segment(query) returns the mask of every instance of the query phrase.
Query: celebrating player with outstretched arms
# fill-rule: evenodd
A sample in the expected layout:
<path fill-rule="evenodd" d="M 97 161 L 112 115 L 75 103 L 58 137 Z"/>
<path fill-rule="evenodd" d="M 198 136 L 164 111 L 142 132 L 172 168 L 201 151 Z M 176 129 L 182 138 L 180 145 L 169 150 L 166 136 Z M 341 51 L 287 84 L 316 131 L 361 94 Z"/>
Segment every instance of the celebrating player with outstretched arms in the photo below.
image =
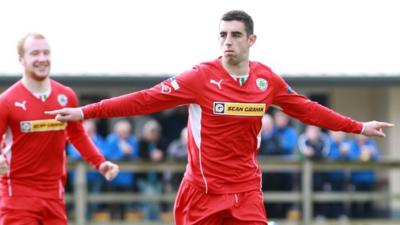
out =
<path fill-rule="evenodd" d="M 206 224 L 211 225 L 266 225 L 267 221 L 261 189 L 261 171 L 256 158 L 260 141 L 260 134 L 263 115 L 270 106 L 276 106 L 288 114 L 306 123 L 330 129 L 373 136 L 386 136 L 381 129 L 393 124 L 374 121 L 363 123 L 339 114 L 308 99 L 292 90 L 282 78 L 262 63 L 249 60 L 249 49 L 256 41 L 252 18 L 245 12 L 236 10 L 225 13 L 220 22 L 219 39 L 222 56 L 210 61 L 202 63 L 189 70 L 162 82 L 152 88 L 105 100 L 79 108 L 66 108 L 47 112 L 59 121 L 76 121 L 93 118 L 106 118 L 148 114 L 180 105 L 189 105 L 188 132 L 188 164 L 175 203 L 174 215 L 176 225 Z"/>

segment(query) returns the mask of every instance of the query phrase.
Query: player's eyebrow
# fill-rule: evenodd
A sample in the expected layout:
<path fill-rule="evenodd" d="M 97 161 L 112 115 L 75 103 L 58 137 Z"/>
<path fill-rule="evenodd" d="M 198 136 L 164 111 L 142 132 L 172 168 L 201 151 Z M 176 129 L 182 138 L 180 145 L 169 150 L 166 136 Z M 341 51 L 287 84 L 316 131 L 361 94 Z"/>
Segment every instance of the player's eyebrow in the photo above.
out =
<path fill-rule="evenodd" d="M 238 31 L 233 31 L 229 33 L 233 34 L 232 35 L 232 36 L 237 37 L 242 36 L 243 34 L 242 32 Z M 220 34 L 221 38 L 223 36 L 226 36 L 229 32 L 225 31 L 221 31 Z"/>
<path fill-rule="evenodd" d="M 234 31 L 233 33 L 232 31 L 232 36 L 237 37 L 239 37 L 243 35 L 243 33 L 239 31 Z"/>

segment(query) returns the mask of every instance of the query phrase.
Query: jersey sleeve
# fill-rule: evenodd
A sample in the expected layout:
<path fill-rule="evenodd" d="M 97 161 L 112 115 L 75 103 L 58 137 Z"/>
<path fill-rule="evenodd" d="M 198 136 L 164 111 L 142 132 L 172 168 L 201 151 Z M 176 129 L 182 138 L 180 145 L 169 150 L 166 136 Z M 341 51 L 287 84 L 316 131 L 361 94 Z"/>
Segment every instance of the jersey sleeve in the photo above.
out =
<path fill-rule="evenodd" d="M 197 96 L 200 92 L 202 82 L 199 82 L 202 77 L 199 68 L 197 67 L 171 78 L 167 79 L 151 88 L 136 92 L 100 101 L 100 102 L 84 106 L 82 109 L 85 119 L 94 118 L 127 117 L 125 116 L 143 115 L 156 112 L 177 106 L 196 102 Z"/>
<path fill-rule="evenodd" d="M 275 94 L 273 99 L 272 104 L 276 105 L 281 108 L 284 112 L 293 117 L 307 124 L 313 125 L 331 130 L 338 131 L 342 131 L 350 133 L 361 133 L 362 127 L 362 123 L 340 114 L 309 99 L 302 95 L 297 94 L 296 92 L 292 90 L 288 84 L 279 76 L 275 74 L 273 84 L 275 88 L 274 92 Z"/>
<path fill-rule="evenodd" d="M 76 122 L 68 122 L 67 129 L 67 138 L 70 143 L 78 150 L 83 159 L 89 163 L 94 167 L 95 167 L 97 170 L 101 163 L 105 161 L 104 157 L 96 147 L 85 131 L 81 121 Z M 78 101 L 75 94 L 71 89 L 72 93 L 70 107 L 78 107 Z"/>

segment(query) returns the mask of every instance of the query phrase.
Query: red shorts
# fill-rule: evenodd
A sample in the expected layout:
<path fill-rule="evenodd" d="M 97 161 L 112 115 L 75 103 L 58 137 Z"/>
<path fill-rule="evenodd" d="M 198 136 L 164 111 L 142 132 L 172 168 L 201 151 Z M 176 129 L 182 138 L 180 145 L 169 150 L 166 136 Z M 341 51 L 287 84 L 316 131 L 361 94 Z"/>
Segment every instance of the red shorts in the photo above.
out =
<path fill-rule="evenodd" d="M 188 181 L 183 180 L 178 192 L 177 197 L 175 202 L 174 215 L 176 225 L 267 225 L 267 221 L 266 214 L 263 202 L 262 192 L 259 190 L 244 192 L 233 194 L 207 194 L 201 191 Z"/>
<path fill-rule="evenodd" d="M 34 197 L 18 197 L 15 196 L 11 197 L 0 197 L 0 225 L 19 225 L 21 224 L 38 225 L 44 224 L 49 225 L 67 225 L 67 220 L 65 206 L 63 200 L 50 199 L 46 199 Z"/>

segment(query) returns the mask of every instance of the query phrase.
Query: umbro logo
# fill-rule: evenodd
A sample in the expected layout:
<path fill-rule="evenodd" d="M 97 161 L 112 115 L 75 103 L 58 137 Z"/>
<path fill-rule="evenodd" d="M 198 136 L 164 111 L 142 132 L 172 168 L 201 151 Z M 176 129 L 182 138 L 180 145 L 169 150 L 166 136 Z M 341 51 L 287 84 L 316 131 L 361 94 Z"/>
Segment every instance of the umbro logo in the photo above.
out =
<path fill-rule="evenodd" d="M 21 101 L 23 102 L 15 102 L 14 105 L 15 107 L 19 107 L 23 109 L 25 112 L 26 110 L 26 101 Z"/>
<path fill-rule="evenodd" d="M 218 82 L 212 79 L 211 78 L 210 83 L 215 85 L 220 89 L 222 89 L 222 85 L 221 87 L 222 84 L 223 79 L 222 81 L 222 79 L 218 81 Z"/>

